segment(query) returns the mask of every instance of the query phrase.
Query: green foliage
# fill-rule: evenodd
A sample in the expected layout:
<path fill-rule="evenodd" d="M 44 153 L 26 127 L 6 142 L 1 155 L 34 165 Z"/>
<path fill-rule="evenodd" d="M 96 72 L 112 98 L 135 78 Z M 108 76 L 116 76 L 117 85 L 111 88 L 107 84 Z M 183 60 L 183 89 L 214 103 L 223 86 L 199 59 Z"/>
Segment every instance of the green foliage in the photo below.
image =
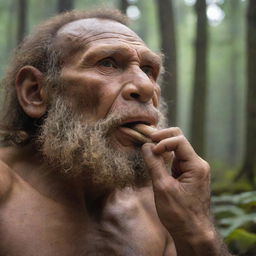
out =
<path fill-rule="evenodd" d="M 253 256 L 256 252 L 256 215 L 255 211 L 256 207 L 256 191 L 249 191 L 251 192 L 246 192 L 232 195 L 226 194 L 218 196 L 214 196 L 212 199 L 213 206 L 213 210 L 217 225 L 220 232 L 225 239 L 226 242 L 230 249 L 235 253 L 239 253 L 239 255 Z"/>
<path fill-rule="evenodd" d="M 239 253 L 239 255 L 256 255 L 256 235 L 247 231 L 243 229 L 236 229 L 226 238 L 226 242 L 231 250 L 235 253 Z"/>

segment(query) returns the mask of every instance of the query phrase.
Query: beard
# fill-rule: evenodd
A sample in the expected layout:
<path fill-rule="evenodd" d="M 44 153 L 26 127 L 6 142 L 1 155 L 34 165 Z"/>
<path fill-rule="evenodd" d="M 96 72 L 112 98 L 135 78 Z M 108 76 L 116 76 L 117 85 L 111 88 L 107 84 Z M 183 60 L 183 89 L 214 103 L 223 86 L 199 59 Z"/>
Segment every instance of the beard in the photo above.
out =
<path fill-rule="evenodd" d="M 92 184 L 101 186 L 105 188 L 123 188 L 127 186 L 144 186 L 149 182 L 150 178 L 139 147 L 134 147 L 134 150 L 128 152 L 124 151 L 121 147 L 115 140 L 111 139 L 111 132 L 115 130 L 130 113 L 136 113 L 137 109 L 129 108 L 129 113 L 125 110 L 119 109 L 112 112 L 105 119 L 94 122 L 90 121 L 84 114 L 79 114 L 72 109 L 72 107 L 64 97 L 58 96 L 51 105 L 46 118 L 41 126 L 40 131 L 37 137 L 37 143 L 42 154 L 50 168 L 55 170 L 67 177 L 78 177 Z M 165 119 L 160 111 L 154 110 L 154 114 L 158 116 L 160 120 L 160 126 L 165 125 Z M 144 111 L 150 111 L 145 109 Z"/>

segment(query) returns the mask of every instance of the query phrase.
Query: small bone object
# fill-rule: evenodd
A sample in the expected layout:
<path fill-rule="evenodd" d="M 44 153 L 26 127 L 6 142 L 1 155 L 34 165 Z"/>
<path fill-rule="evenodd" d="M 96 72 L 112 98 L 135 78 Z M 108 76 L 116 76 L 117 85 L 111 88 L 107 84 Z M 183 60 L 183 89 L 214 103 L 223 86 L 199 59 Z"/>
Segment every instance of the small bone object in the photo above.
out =
<path fill-rule="evenodd" d="M 137 124 L 132 127 L 135 131 L 139 132 L 144 138 L 148 139 L 150 141 L 146 141 L 143 143 L 147 142 L 151 142 L 153 141 L 149 138 L 147 138 L 151 136 L 150 135 L 154 132 L 158 130 L 157 129 L 151 126 L 150 126 L 143 124 Z M 172 164 L 173 159 L 174 155 L 174 153 L 172 152 L 166 152 L 164 153 L 163 154 L 164 160 L 168 167 L 169 165 L 169 168 Z M 143 136 L 148 136 L 146 137 Z"/>
<path fill-rule="evenodd" d="M 135 131 L 136 131 L 146 136 L 146 137 L 150 137 L 150 136 L 153 132 L 157 131 L 157 129 L 152 127 L 153 126 L 149 126 L 144 124 L 137 124 L 132 127 Z"/>
<path fill-rule="evenodd" d="M 152 142 L 152 140 L 144 135 L 135 130 L 131 129 L 132 128 L 123 127 L 122 129 L 124 130 L 134 138 L 137 140 L 142 143 Z"/>

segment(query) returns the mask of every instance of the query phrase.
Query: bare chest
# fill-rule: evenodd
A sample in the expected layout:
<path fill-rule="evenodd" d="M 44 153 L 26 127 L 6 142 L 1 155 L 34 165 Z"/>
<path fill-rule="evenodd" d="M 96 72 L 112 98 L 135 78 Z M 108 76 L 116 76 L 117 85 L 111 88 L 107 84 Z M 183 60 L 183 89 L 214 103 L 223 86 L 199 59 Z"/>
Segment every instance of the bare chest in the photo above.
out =
<path fill-rule="evenodd" d="M 101 256 L 105 255 L 112 256 L 118 255 L 123 256 L 160 256 L 164 255 L 166 244 L 166 236 L 155 217 L 150 214 L 138 203 L 137 199 L 133 200 L 125 200 L 117 201 L 112 204 L 103 212 L 101 220 L 94 220 L 89 218 L 82 212 L 75 212 L 54 202 L 50 202 L 45 203 L 44 198 L 34 193 L 25 193 L 14 194 L 0 206 L 0 256 L 67 256 L 76 255 Z"/>

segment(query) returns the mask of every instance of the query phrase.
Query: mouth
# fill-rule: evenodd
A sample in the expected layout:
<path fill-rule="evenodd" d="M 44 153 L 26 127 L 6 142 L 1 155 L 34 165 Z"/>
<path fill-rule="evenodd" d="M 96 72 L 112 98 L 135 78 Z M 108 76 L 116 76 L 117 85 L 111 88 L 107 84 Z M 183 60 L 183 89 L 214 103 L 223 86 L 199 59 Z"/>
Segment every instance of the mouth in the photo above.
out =
<path fill-rule="evenodd" d="M 140 146 L 144 144 L 145 143 L 152 143 L 152 141 L 150 137 L 151 134 L 157 130 L 153 125 L 151 121 L 149 120 L 138 120 L 134 121 L 126 121 L 121 124 L 118 129 L 121 133 L 122 138 L 124 139 L 120 141 L 122 142 L 126 142 L 121 144 L 127 144 L 127 142 L 130 142 L 133 144 Z"/>

